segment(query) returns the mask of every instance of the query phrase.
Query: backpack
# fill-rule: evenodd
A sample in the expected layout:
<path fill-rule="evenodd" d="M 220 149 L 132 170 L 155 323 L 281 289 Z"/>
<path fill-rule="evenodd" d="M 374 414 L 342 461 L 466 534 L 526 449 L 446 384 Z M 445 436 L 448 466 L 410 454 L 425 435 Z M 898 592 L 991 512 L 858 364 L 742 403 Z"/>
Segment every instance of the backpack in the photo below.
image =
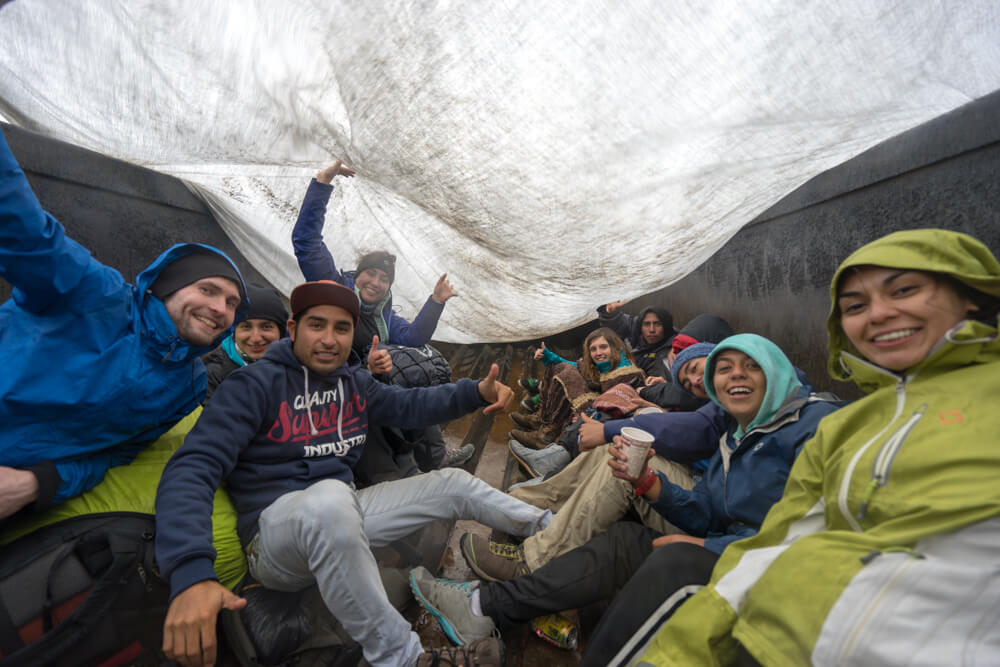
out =
<path fill-rule="evenodd" d="M 447 361 L 439 351 L 429 345 L 418 347 L 410 347 L 393 344 L 379 345 L 388 351 L 392 359 L 393 369 L 379 378 L 386 382 L 408 388 L 446 384 L 451 382 L 451 369 Z"/>
<path fill-rule="evenodd" d="M 168 606 L 169 588 L 155 573 L 153 565 L 154 517 L 148 514 L 117 512 L 71 518 L 39 529 L 4 546 L 0 552 L 0 664 L 6 667 L 57 665 L 63 667 L 103 663 L 159 666 L 163 624 Z"/>

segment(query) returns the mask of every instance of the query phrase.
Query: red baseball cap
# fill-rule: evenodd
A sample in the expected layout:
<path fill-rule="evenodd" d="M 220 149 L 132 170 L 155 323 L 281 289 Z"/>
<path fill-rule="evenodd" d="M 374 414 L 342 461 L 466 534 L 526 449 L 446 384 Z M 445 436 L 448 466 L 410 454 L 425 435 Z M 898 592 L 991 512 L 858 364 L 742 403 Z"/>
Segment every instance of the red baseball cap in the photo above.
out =
<path fill-rule="evenodd" d="M 290 302 L 293 318 L 309 308 L 318 305 L 330 305 L 342 308 L 351 314 L 355 326 L 357 326 L 360 315 L 360 302 L 354 291 L 333 281 L 327 280 L 306 282 L 293 289 L 290 298 Z"/>

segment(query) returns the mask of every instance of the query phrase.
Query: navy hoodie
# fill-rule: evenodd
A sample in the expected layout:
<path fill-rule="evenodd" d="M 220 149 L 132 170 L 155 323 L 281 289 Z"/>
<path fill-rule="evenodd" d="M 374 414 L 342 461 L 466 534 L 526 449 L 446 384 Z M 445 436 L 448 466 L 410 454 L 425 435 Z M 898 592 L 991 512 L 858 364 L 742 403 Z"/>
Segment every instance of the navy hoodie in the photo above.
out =
<path fill-rule="evenodd" d="M 444 422 L 465 415 L 484 405 L 475 380 L 464 379 L 454 384 L 408 389 L 376 382 L 353 353 L 351 361 L 324 377 L 306 369 L 293 354 L 292 340 L 282 339 L 272 344 L 263 359 L 235 371 L 220 385 L 182 446 L 166 465 L 157 493 L 156 510 L 157 531 L 156 556 L 163 575 L 170 582 L 172 596 L 201 580 L 214 579 L 211 516 L 214 491 L 224 479 L 238 515 L 238 529 L 244 545 L 256 534 L 259 514 L 282 494 L 306 488 L 322 479 L 338 479 L 350 484 L 353 480 L 352 467 L 360 456 L 367 435 L 369 420 L 388 426 L 416 428 Z"/>

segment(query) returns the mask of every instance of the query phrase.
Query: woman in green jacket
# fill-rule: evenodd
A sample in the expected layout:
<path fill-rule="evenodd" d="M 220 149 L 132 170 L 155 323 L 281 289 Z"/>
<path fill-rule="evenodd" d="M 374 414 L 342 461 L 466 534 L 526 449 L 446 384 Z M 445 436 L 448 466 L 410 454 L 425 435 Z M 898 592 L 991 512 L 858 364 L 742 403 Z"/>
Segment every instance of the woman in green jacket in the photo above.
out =
<path fill-rule="evenodd" d="M 733 544 L 721 555 L 710 584 L 691 599 L 662 629 L 638 664 L 887 665 L 995 664 L 1000 652 L 1000 420 L 995 398 L 1000 394 L 1000 346 L 997 317 L 1000 300 L 1000 263 L 983 244 L 964 234 L 941 230 L 912 230 L 892 234 L 856 250 L 839 268 L 831 283 L 829 371 L 835 378 L 852 380 L 869 395 L 823 419 L 814 438 L 803 446 L 781 500 L 770 510 L 757 536 Z"/>

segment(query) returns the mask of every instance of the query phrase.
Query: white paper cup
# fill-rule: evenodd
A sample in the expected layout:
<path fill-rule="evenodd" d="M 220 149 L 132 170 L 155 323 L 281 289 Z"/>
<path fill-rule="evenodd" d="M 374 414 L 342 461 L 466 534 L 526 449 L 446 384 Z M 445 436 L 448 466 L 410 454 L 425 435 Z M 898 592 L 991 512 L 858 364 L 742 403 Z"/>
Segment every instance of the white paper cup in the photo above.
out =
<path fill-rule="evenodd" d="M 627 475 L 631 478 L 635 479 L 645 470 L 647 453 L 654 440 L 653 435 L 641 429 L 633 427 L 623 427 L 621 431 L 621 435 L 628 446 L 625 452 L 627 456 Z"/>

